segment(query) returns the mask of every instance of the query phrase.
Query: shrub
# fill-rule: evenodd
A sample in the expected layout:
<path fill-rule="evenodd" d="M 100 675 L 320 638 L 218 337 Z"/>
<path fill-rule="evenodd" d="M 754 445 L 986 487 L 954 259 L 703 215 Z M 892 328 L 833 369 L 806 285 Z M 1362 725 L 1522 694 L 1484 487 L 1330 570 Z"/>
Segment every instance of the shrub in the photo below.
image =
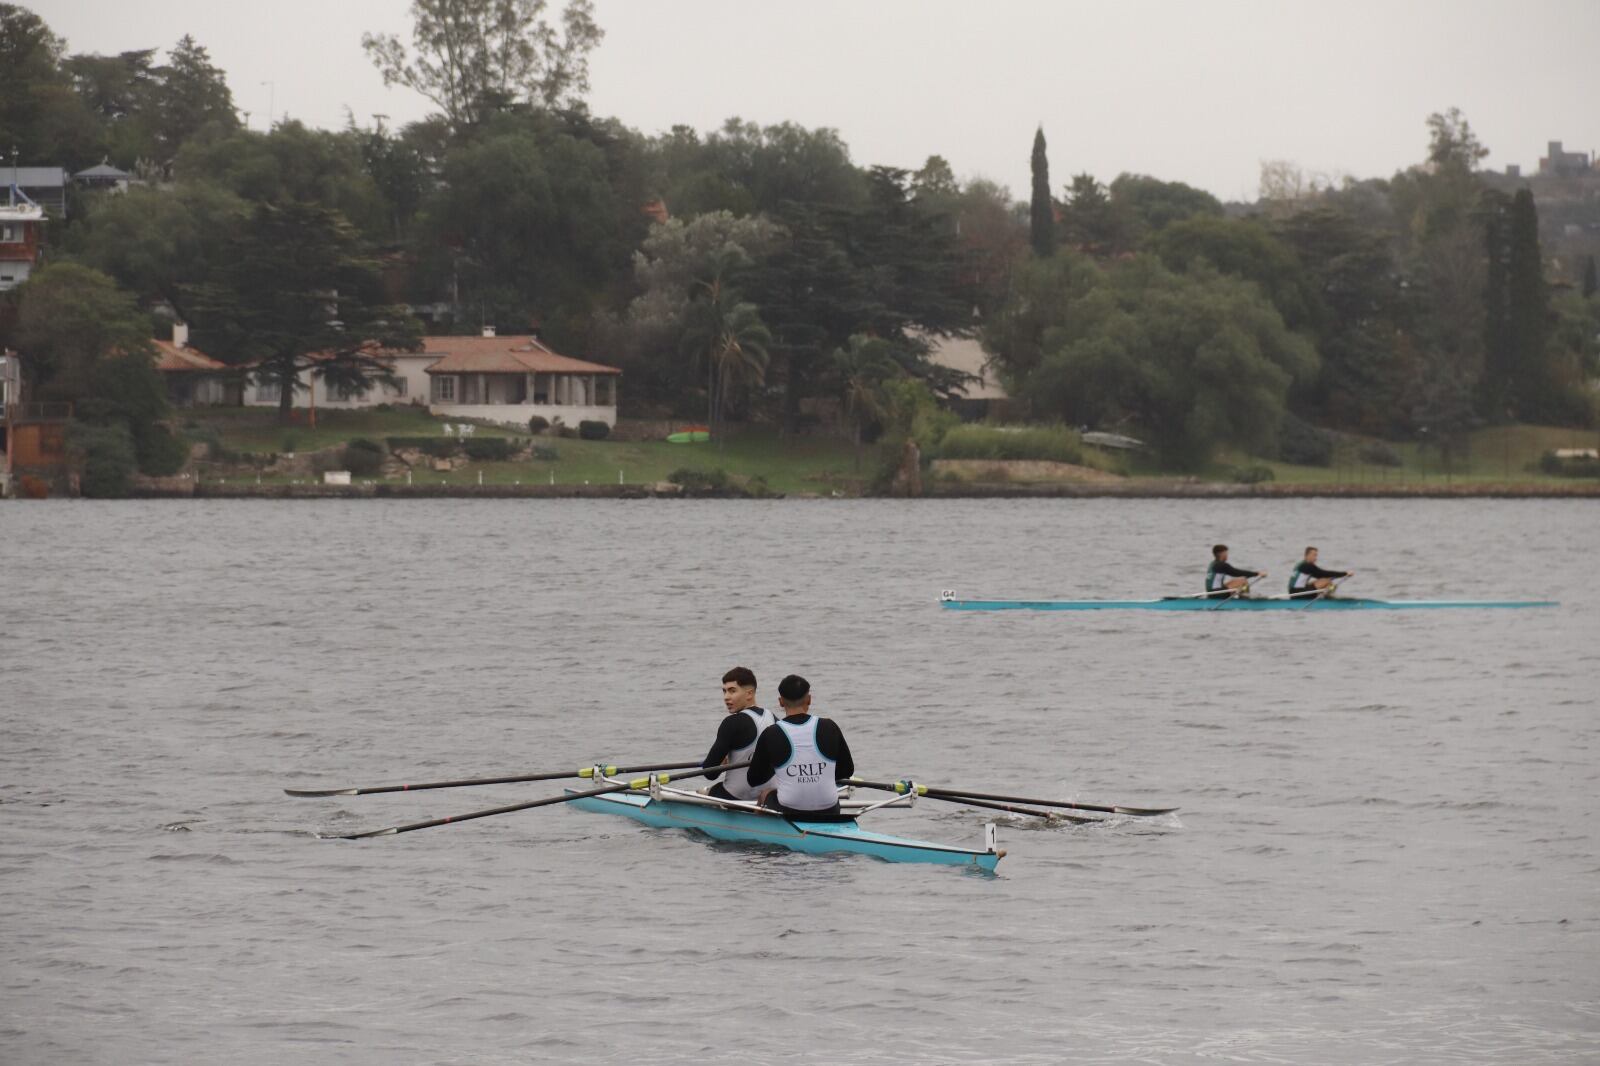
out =
<path fill-rule="evenodd" d="M 1273 470 L 1267 466 L 1259 464 L 1235 470 L 1233 474 L 1234 482 L 1242 484 L 1255 484 L 1274 481 L 1275 477 Z"/>
<path fill-rule="evenodd" d="M 689 491 L 717 491 L 726 489 L 729 483 L 728 474 L 720 468 L 710 471 L 687 468 L 679 468 L 668 475 L 667 480 Z"/>
<path fill-rule="evenodd" d="M 987 425 L 959 425 L 945 432 L 938 449 L 939 457 L 951 459 L 1020 460 L 1040 460 L 1075 463 L 1082 460 L 1081 441 L 1077 433 L 1064 427 L 1006 427 Z"/>
<path fill-rule="evenodd" d="M 287 435 L 282 438 L 280 448 L 280 452 L 287 454 L 296 454 L 298 441 L 294 435 Z"/>
<path fill-rule="evenodd" d="M 528 421 L 528 425 L 530 432 L 536 435 L 542 434 L 550 425 L 549 420 L 539 415 L 532 415 Z"/>
<path fill-rule="evenodd" d="M 1300 465 L 1325 467 L 1331 464 L 1333 456 L 1333 437 L 1325 431 L 1291 414 L 1285 414 L 1279 427 L 1279 458 L 1284 462 Z"/>
<path fill-rule="evenodd" d="M 1361 462 L 1371 465 L 1398 467 L 1402 465 L 1402 460 L 1400 456 L 1391 446 L 1384 442 L 1378 441 L 1365 443 L 1360 449 L 1358 454 Z"/>
<path fill-rule="evenodd" d="M 467 456 L 474 460 L 483 461 L 508 459 L 513 450 L 513 442 L 506 438 L 485 437 L 487 438 L 470 438 L 462 444 Z"/>
<path fill-rule="evenodd" d="M 131 435 L 125 425 L 96 426 L 74 423 L 69 433 L 69 450 L 82 465 L 80 488 L 82 495 L 89 498 L 112 498 L 127 496 L 136 464 L 136 455 Z"/>
<path fill-rule="evenodd" d="M 138 469 L 147 475 L 162 477 L 178 473 L 185 465 L 189 456 L 189 446 L 184 438 L 174 434 L 164 425 L 157 423 L 144 424 L 133 436 Z"/>
<path fill-rule="evenodd" d="M 344 466 L 353 476 L 370 477 L 379 473 L 383 464 L 385 455 L 382 447 L 374 441 L 358 438 L 348 442 L 343 450 L 342 459 Z"/>
<path fill-rule="evenodd" d="M 596 441 L 605 439 L 609 435 L 610 427 L 606 422 L 595 420 L 581 420 L 578 427 L 578 434 L 582 439 Z"/>
<path fill-rule="evenodd" d="M 530 450 L 530 459 L 544 461 L 555 461 L 560 459 L 560 453 L 556 448 L 545 445 L 531 445 Z"/>
<path fill-rule="evenodd" d="M 567 439 L 576 439 L 579 435 L 578 430 L 574 428 L 557 423 L 552 429 L 562 438 Z"/>
<path fill-rule="evenodd" d="M 1563 458 L 1556 456 L 1553 451 L 1545 451 L 1539 461 L 1539 468 L 1548 475 L 1566 477 L 1600 477 L 1600 460 L 1585 457 L 1577 458 Z"/>

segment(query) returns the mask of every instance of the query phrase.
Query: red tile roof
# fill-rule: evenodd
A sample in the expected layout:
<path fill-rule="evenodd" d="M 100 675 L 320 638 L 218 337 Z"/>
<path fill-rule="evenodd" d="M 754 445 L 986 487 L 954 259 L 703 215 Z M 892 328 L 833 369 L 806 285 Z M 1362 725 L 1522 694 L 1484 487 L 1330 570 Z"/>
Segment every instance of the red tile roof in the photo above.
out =
<path fill-rule="evenodd" d="M 227 365 L 213 359 L 196 349 L 186 346 L 181 348 L 169 340 L 156 339 L 152 341 L 157 353 L 155 367 L 158 371 L 179 372 L 225 371 L 230 369 Z"/>
<path fill-rule="evenodd" d="M 550 373 L 620 375 L 621 369 L 573 358 L 554 352 L 532 336 L 434 336 L 425 338 L 424 354 L 440 356 L 439 361 L 425 368 L 431 374 L 486 373 Z"/>

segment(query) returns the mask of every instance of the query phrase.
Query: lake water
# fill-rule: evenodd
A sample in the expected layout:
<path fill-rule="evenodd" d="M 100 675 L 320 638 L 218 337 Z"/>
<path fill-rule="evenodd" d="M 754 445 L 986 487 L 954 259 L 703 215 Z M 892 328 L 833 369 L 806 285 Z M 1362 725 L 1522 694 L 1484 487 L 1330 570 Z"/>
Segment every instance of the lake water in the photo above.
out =
<path fill-rule="evenodd" d="M 1600 574 L 1595 565 L 1600 503 L 1527 501 L 439 501 L 23 503 L 0 506 L 0 1054 L 6 1065 L 77 1063 L 1057 1063 L 1592 1063 L 1600 1060 Z M 545 784 L 313 801 L 284 797 L 283 786 L 374 784 L 700 756 L 716 730 L 719 675 L 736 662 L 753 667 L 769 700 L 784 672 L 811 678 L 819 711 L 840 721 L 864 776 L 1183 810 L 1177 818 L 1050 829 L 1002 820 L 999 875 L 734 847 L 558 806 L 360 843 L 315 836 L 470 811 L 558 792 Z M 1347 592 L 1402 598 L 1556 598 L 1559 609 L 1491 612 L 969 614 L 939 610 L 936 595 L 1116 598 L 1192 590 L 1217 539 L 1279 581 L 1306 542 L 1320 545 L 1324 565 L 1358 570 Z M 891 833 L 978 844 L 984 813 L 928 800 L 873 823 Z"/>

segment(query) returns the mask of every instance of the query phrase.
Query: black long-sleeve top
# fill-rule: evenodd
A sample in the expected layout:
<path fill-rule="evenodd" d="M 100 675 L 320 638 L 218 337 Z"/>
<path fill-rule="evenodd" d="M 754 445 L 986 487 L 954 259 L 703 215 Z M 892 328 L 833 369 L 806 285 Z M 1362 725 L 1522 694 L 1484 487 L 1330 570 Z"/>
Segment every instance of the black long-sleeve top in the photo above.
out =
<path fill-rule="evenodd" d="M 1348 572 L 1325 570 L 1311 563 L 1303 561 L 1296 566 L 1296 572 L 1314 579 L 1333 578 L 1343 578 L 1349 576 Z"/>
<path fill-rule="evenodd" d="M 732 752 L 748 746 L 757 740 L 757 726 L 751 716 L 739 710 L 725 715 L 718 729 L 714 742 L 701 764 L 702 768 L 721 765 Z M 721 776 L 720 772 L 706 775 L 707 780 L 715 781 Z M 762 711 L 760 707 L 751 707 L 752 711 Z"/>
<path fill-rule="evenodd" d="M 1213 572 L 1232 577 L 1255 577 L 1260 576 L 1260 572 L 1237 568 L 1224 561 L 1214 561 L 1211 565 Z"/>
<path fill-rule="evenodd" d="M 758 739 L 748 772 L 748 783 L 755 788 L 764 785 L 773 778 L 778 767 L 787 762 L 792 754 L 792 746 L 783 730 L 774 725 L 763 731 Z M 852 755 L 839 727 L 832 719 L 823 717 L 818 720 L 816 736 L 817 746 L 822 755 L 836 763 L 835 772 L 836 781 L 841 781 L 854 775 L 855 769 Z M 800 715 L 783 719 L 791 725 L 805 725 L 811 715 Z"/>

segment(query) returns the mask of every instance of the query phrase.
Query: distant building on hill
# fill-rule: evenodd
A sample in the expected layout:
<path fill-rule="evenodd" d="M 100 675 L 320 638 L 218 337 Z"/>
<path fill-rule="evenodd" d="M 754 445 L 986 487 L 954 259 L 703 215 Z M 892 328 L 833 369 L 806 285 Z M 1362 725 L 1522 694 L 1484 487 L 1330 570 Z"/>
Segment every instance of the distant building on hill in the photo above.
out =
<path fill-rule="evenodd" d="M 1600 255 L 1600 161 L 1588 153 L 1567 151 L 1561 141 L 1550 141 L 1534 172 L 1517 165 L 1508 165 L 1503 172 L 1485 170 L 1481 174 L 1484 183 L 1509 195 L 1524 187 L 1532 192 L 1538 212 L 1540 242 L 1553 282 L 1575 284 L 1580 280 L 1584 264 L 1590 255 Z"/>
<path fill-rule="evenodd" d="M 28 199 L 17 186 L 12 186 L 6 203 L 0 206 L 0 293 L 24 283 L 31 274 L 39 259 L 46 216 L 42 207 Z"/>
<path fill-rule="evenodd" d="M 1550 141 L 1547 145 L 1547 155 L 1539 159 L 1539 173 L 1544 176 L 1557 177 L 1570 177 L 1581 176 L 1595 171 L 1595 160 L 1585 153 L 1564 151 L 1562 141 Z"/>

